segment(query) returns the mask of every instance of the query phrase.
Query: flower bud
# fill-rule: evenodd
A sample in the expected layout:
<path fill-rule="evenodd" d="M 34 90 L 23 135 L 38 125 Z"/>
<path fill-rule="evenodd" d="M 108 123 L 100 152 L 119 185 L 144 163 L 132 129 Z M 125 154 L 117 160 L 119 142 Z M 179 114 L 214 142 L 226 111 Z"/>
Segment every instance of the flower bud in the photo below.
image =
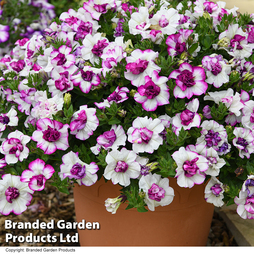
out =
<path fill-rule="evenodd" d="M 230 41 L 227 37 L 223 37 L 220 41 L 219 39 L 218 46 L 223 47 L 228 47 L 230 43 Z"/>
<path fill-rule="evenodd" d="M 66 105 L 68 109 L 71 103 L 71 94 L 69 93 L 65 93 L 64 98 L 64 102 Z"/>

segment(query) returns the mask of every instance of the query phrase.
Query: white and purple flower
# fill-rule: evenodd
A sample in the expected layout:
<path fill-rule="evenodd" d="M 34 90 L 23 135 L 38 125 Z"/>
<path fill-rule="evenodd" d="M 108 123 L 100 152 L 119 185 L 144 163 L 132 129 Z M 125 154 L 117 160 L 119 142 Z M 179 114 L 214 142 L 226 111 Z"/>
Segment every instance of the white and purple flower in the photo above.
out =
<path fill-rule="evenodd" d="M 128 141 L 133 144 L 132 148 L 134 152 L 139 153 L 145 152 L 152 153 L 159 148 L 159 147 L 163 142 L 163 138 L 159 135 L 164 129 L 164 125 L 162 124 L 160 119 L 154 119 L 150 118 L 146 117 L 138 117 L 133 121 L 132 125 L 133 126 L 129 128 L 127 132 L 128 136 Z"/>
<path fill-rule="evenodd" d="M 120 125 L 112 125 L 112 128 L 108 131 L 105 132 L 97 138 L 97 142 L 96 146 L 90 148 L 92 152 L 96 155 L 98 155 L 100 152 L 102 148 L 106 150 L 112 149 L 113 150 L 117 150 L 119 146 L 125 146 L 127 137 L 122 126 Z"/>
<path fill-rule="evenodd" d="M 217 152 L 220 150 L 221 146 L 223 146 L 226 141 L 227 143 L 227 134 L 226 130 L 223 125 L 221 125 L 215 121 L 213 120 L 204 120 L 201 125 L 202 129 L 201 131 L 201 135 L 197 140 L 197 144 L 203 144 L 207 146 L 207 148 L 213 147 Z"/>
<path fill-rule="evenodd" d="M 224 194 L 224 190 L 223 185 L 216 177 L 211 177 L 205 188 L 205 198 L 206 202 L 210 203 L 217 207 L 220 207 L 224 205 L 223 199 L 224 197 L 223 192 Z"/>
<path fill-rule="evenodd" d="M 32 139 L 32 140 L 37 142 L 37 147 L 43 150 L 45 154 L 50 154 L 54 153 L 57 149 L 61 150 L 65 150 L 69 147 L 68 138 L 69 133 L 68 132 L 69 125 L 68 124 L 64 124 L 55 120 L 52 120 L 48 118 L 42 118 L 44 119 L 39 119 L 36 124 L 37 128 L 37 130 L 33 132 Z"/>
<path fill-rule="evenodd" d="M 96 109 L 94 108 L 88 108 L 87 105 L 80 106 L 80 109 L 73 114 L 70 125 L 71 134 L 76 136 L 77 139 L 84 140 L 88 139 L 93 133 L 97 128 L 99 124 L 99 121 L 96 115 Z"/>
<path fill-rule="evenodd" d="M 84 68 L 79 70 L 79 72 L 74 75 L 72 75 L 71 80 L 75 86 L 79 86 L 80 90 L 85 93 L 89 93 L 89 92 L 93 86 L 97 86 L 99 85 L 101 80 L 99 74 L 101 73 L 101 69 L 94 68 L 90 66 L 84 66 Z"/>
<path fill-rule="evenodd" d="M 31 203 L 33 191 L 29 188 L 27 183 L 24 183 L 20 181 L 20 176 L 13 175 L 9 174 L 6 174 L 2 176 L 2 180 L 0 180 L 0 213 L 7 216 L 8 215 L 12 212 L 17 215 L 19 215 L 25 211 L 30 204 Z"/>
<path fill-rule="evenodd" d="M 70 151 L 62 157 L 62 162 L 64 163 L 60 165 L 60 169 L 59 176 L 62 180 L 66 178 L 67 177 L 70 179 L 75 179 L 79 185 L 91 186 L 92 185 L 96 182 L 98 178 L 97 174 L 96 174 L 99 169 L 99 168 L 93 161 L 89 164 L 88 164 L 84 162 L 79 159 L 78 153 L 74 153 L 73 151 Z"/>
<path fill-rule="evenodd" d="M 28 136 L 17 130 L 16 131 L 9 133 L 8 137 L 3 141 L 0 147 L 0 152 L 5 155 L 5 160 L 7 164 L 14 164 L 18 162 L 18 161 L 22 161 L 27 158 L 29 154 L 29 150 L 26 146 L 26 145 L 31 139 L 32 138 Z"/>
<path fill-rule="evenodd" d="M 212 84 L 217 88 L 221 87 L 221 86 L 229 81 L 229 75 L 231 71 L 231 66 L 227 64 L 221 55 L 217 55 L 213 54 L 213 55 L 203 57 L 202 61 L 202 65 L 205 69 L 206 71 L 207 79 L 205 80 L 208 84 Z"/>
<path fill-rule="evenodd" d="M 154 63 L 155 60 L 158 56 L 158 52 L 155 52 L 149 49 L 143 51 L 139 49 L 135 49 L 131 54 L 131 56 L 126 57 L 127 64 L 125 68 L 126 68 L 127 72 L 123 73 L 126 79 L 131 81 L 132 85 L 138 87 L 143 84 L 145 76 L 147 76 L 151 77 L 154 70 L 155 70 L 160 73 L 161 68 Z"/>
<path fill-rule="evenodd" d="M 4 113 L 0 114 L 0 132 L 4 131 L 6 128 L 6 126 L 17 126 L 18 124 L 18 120 L 19 120 L 17 116 L 17 111 L 12 107 L 9 111 L 8 113 Z"/>
<path fill-rule="evenodd" d="M 237 210 L 237 212 L 241 218 L 246 219 L 254 219 L 254 176 L 252 175 L 251 174 L 243 184 L 241 191 L 239 193 L 239 197 L 235 197 L 234 202 L 238 205 Z"/>
<path fill-rule="evenodd" d="M 121 103 L 126 100 L 128 99 L 127 93 L 129 93 L 129 89 L 127 87 L 123 87 L 119 88 L 119 86 L 118 86 L 113 93 L 108 96 L 106 100 L 105 98 L 104 101 L 99 103 L 95 102 L 95 105 L 100 109 L 104 109 L 106 107 L 110 107 L 110 106 L 114 101 L 117 104 Z"/>
<path fill-rule="evenodd" d="M 254 152 L 254 143 L 253 145 L 254 139 L 253 133 L 251 130 L 240 127 L 235 127 L 233 133 L 235 136 L 235 138 L 233 140 L 233 144 L 239 151 L 239 156 L 243 159 L 245 155 L 249 160 L 251 154 Z"/>
<path fill-rule="evenodd" d="M 172 154 L 172 156 L 177 165 L 175 178 L 176 176 L 177 180 L 177 184 L 181 187 L 187 188 L 191 188 L 196 184 L 201 184 L 204 182 L 205 178 L 206 177 L 205 172 L 208 168 L 208 160 L 203 156 L 195 152 L 186 150 L 184 147 L 180 147 L 180 149 Z"/>
<path fill-rule="evenodd" d="M 167 178 L 162 178 L 160 175 L 156 174 L 151 174 L 150 172 L 150 174 L 142 176 L 139 181 L 139 187 L 141 192 L 142 190 L 145 194 L 144 202 L 145 201 L 147 205 L 149 210 L 154 211 L 155 207 L 168 205 L 173 201 L 174 197 L 174 192 L 173 188 L 169 186 L 169 179 Z"/>
<path fill-rule="evenodd" d="M 44 189 L 45 187 L 46 180 L 50 179 L 54 172 L 55 172 L 54 168 L 50 165 L 45 165 L 44 161 L 39 158 L 29 163 L 28 169 L 23 171 L 20 179 L 22 183 L 23 182 L 28 183 L 29 188 L 34 191 L 40 191 Z"/>
<path fill-rule="evenodd" d="M 186 109 L 180 113 L 177 113 L 172 119 L 172 123 L 175 128 L 175 132 L 178 136 L 180 131 L 182 127 L 184 130 L 188 130 L 192 128 L 193 127 L 199 127 L 201 122 L 201 118 L 199 114 L 197 113 L 199 106 L 199 100 L 196 98 L 186 104 Z"/>
<path fill-rule="evenodd" d="M 192 66 L 188 63 L 182 63 L 179 67 L 179 69 L 177 70 L 172 71 L 170 75 L 169 74 L 169 79 L 175 79 L 176 81 L 176 85 L 173 92 L 175 98 L 183 98 L 187 97 L 189 99 L 194 95 L 200 95 L 205 94 L 206 91 L 208 87 L 208 85 L 205 81 L 206 78 L 205 71 L 202 67 L 196 67 Z"/>
<path fill-rule="evenodd" d="M 108 153 L 105 160 L 106 160 L 107 165 L 104 172 L 103 176 L 107 179 L 112 181 L 113 184 L 119 184 L 123 186 L 127 186 L 130 185 L 130 179 L 135 179 L 139 177 L 140 173 L 140 164 L 136 161 L 137 155 L 134 151 L 130 151 L 123 147 L 120 151 L 116 150 L 114 150 Z"/>
<path fill-rule="evenodd" d="M 157 71 L 153 71 L 152 76 L 150 76 L 152 77 L 146 76 L 145 77 L 144 85 L 140 85 L 137 90 L 137 92 L 134 97 L 134 100 L 142 104 L 142 107 L 147 111 L 154 111 L 156 110 L 158 106 L 163 106 L 161 105 L 169 104 L 169 91 L 168 87 L 166 83 L 168 80 L 168 78 L 163 76 L 159 76 Z"/>
<path fill-rule="evenodd" d="M 9 34 L 10 27 L 8 25 L 4 26 L 6 25 L 1 25 L 0 23 L 0 43 L 3 43 L 9 40 L 10 35 Z"/>

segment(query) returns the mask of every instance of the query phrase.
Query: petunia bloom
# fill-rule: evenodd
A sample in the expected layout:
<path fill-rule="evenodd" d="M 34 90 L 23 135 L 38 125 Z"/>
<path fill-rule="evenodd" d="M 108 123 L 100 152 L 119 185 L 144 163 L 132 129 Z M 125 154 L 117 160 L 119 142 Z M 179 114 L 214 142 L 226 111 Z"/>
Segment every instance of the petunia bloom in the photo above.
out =
<path fill-rule="evenodd" d="M 20 181 L 20 176 L 13 175 L 9 174 L 6 174 L 2 176 L 2 180 L 0 180 L 0 213 L 7 216 L 8 215 L 12 212 L 17 215 L 19 215 L 25 211 L 30 204 L 31 203 L 33 191 L 29 188 L 27 183 L 24 183 Z"/>
<path fill-rule="evenodd" d="M 145 201 L 147 205 L 149 210 L 154 211 L 156 206 L 165 206 L 170 204 L 173 200 L 174 196 L 174 192 L 173 188 L 169 186 L 169 179 L 167 178 L 163 178 L 159 175 L 150 173 L 150 174 L 142 176 L 139 181 L 139 187 L 141 192 L 141 190 L 145 193 L 145 197 L 144 201 Z"/>
<path fill-rule="evenodd" d="M 60 169 L 59 176 L 62 180 L 66 178 L 73 179 L 75 179 L 79 185 L 91 186 L 92 185 L 97 181 L 98 177 L 96 173 L 99 169 L 99 168 L 93 161 L 89 164 L 88 164 L 84 162 L 79 159 L 78 153 L 73 153 L 75 152 L 71 151 L 70 152 L 66 154 L 62 157 L 62 162 L 64 163 L 60 165 Z"/>
<path fill-rule="evenodd" d="M 175 98 L 183 98 L 187 97 L 189 99 L 194 95 L 200 95 L 205 94 L 206 91 L 208 87 L 208 85 L 205 81 L 206 78 L 205 71 L 202 67 L 196 67 L 192 66 L 188 63 L 182 63 L 179 67 L 179 69 L 177 70 L 172 71 L 170 75 L 169 74 L 169 79 L 175 79 L 176 81 L 176 85 L 173 92 Z"/>
<path fill-rule="evenodd" d="M 17 130 L 16 131 L 9 133 L 8 137 L 3 141 L 0 147 L 0 152 L 5 155 L 5 160 L 7 164 L 14 164 L 18 162 L 18 161 L 22 161 L 27 158 L 29 154 L 29 150 L 26 146 L 26 145 L 31 139 L 30 137 Z"/>
<path fill-rule="evenodd" d="M 45 165 L 44 161 L 39 158 L 29 163 L 28 167 L 29 169 L 23 171 L 20 179 L 22 183 L 23 182 L 29 183 L 28 184 L 29 188 L 34 191 L 40 191 L 44 189 L 45 187 L 46 180 L 50 179 L 54 172 L 55 172 L 54 168 L 50 165 Z"/>
<path fill-rule="evenodd" d="M 37 128 L 37 130 L 33 132 L 32 139 L 33 140 L 37 142 L 37 147 L 43 150 L 45 154 L 50 154 L 54 153 L 57 149 L 61 150 L 65 150 L 69 147 L 68 140 L 68 130 L 69 126 L 68 124 L 64 124 L 55 120 L 52 120 L 48 118 L 42 118 L 44 119 L 39 119 L 36 124 Z"/>

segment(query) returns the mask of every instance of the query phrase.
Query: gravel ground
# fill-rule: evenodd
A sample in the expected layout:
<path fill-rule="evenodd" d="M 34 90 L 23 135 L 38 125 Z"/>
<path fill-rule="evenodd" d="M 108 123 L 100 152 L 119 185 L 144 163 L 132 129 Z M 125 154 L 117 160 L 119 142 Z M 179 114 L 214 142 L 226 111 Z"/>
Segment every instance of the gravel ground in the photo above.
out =
<path fill-rule="evenodd" d="M 63 246 L 61 247 L 79 246 L 79 242 L 68 242 L 69 238 L 73 236 L 72 240 L 75 241 L 76 230 L 60 229 L 56 226 L 57 221 L 64 220 L 67 222 L 75 222 L 75 216 L 73 198 L 73 194 L 70 188 L 70 196 L 59 192 L 52 186 L 46 186 L 44 195 L 43 193 L 35 192 L 31 207 L 22 214 L 18 216 L 11 214 L 8 216 L 4 216 L 0 215 L 0 246 L 49 246 Z M 207 246 L 237 246 L 237 245 L 232 235 L 221 217 L 215 211 L 211 227 L 209 237 L 207 242 Z M 56 224 L 53 229 L 12 229 L 5 229 L 5 220 L 7 219 L 13 222 L 26 221 L 34 222 L 39 219 L 39 222 L 45 222 L 47 223 L 52 221 Z M 25 236 L 19 239 L 32 235 L 37 237 L 33 240 L 37 242 L 22 242 L 14 241 L 14 236 Z M 6 240 L 6 236 L 12 237 L 7 243 Z M 36 239 L 40 239 L 39 243 Z"/>

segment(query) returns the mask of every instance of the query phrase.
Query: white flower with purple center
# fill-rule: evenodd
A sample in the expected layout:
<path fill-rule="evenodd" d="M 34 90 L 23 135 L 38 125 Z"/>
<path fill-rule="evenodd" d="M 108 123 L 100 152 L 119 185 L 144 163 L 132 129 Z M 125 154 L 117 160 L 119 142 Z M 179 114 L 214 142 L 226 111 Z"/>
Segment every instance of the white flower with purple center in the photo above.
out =
<path fill-rule="evenodd" d="M 104 52 L 101 56 L 102 60 L 103 75 L 106 76 L 106 72 L 107 73 L 113 69 L 125 56 L 126 58 L 126 52 L 124 52 L 124 50 L 122 46 L 118 45 L 117 46 L 115 42 L 111 42 L 105 49 Z"/>
<path fill-rule="evenodd" d="M 145 201 L 147 205 L 149 210 L 154 211 L 155 207 L 168 205 L 173 201 L 174 197 L 174 192 L 173 188 L 169 186 L 169 179 L 167 178 L 163 178 L 159 175 L 150 173 L 150 174 L 142 176 L 139 181 L 139 189 L 145 193 L 145 196 L 144 201 Z"/>
<path fill-rule="evenodd" d="M 137 90 L 139 92 L 135 94 L 134 99 L 137 102 L 142 104 L 143 109 L 147 111 L 154 111 L 156 110 L 158 106 L 163 106 L 161 105 L 169 104 L 169 89 L 167 85 L 168 78 L 163 76 L 159 76 L 157 71 L 154 71 L 151 77 L 147 76 L 145 76 L 145 78 L 144 85 L 140 85 Z"/>
<path fill-rule="evenodd" d="M 28 168 L 28 169 L 23 171 L 20 179 L 22 183 L 23 182 L 29 183 L 28 184 L 29 188 L 34 191 L 40 191 L 44 189 L 45 187 L 46 180 L 50 179 L 54 172 L 55 172 L 54 168 L 50 165 L 45 165 L 44 161 L 39 158 L 29 163 Z"/>
<path fill-rule="evenodd" d="M 220 150 L 220 148 L 226 141 L 227 143 L 227 133 L 223 125 L 221 125 L 215 121 L 213 120 L 205 120 L 201 125 L 202 129 L 201 131 L 201 135 L 197 140 L 197 144 L 203 144 L 207 146 L 207 148 L 213 147 L 216 151 Z"/>
<path fill-rule="evenodd" d="M 169 55 L 171 56 L 175 56 L 181 54 L 186 51 L 187 51 L 187 47 L 186 43 L 191 33 L 192 35 L 193 30 L 185 29 L 180 29 L 177 34 L 173 34 L 168 36 L 166 40 L 166 43 L 168 46 L 167 50 Z"/>
<path fill-rule="evenodd" d="M 112 125 L 112 128 L 108 131 L 105 132 L 97 138 L 97 142 L 96 146 L 90 148 L 92 152 L 96 155 L 97 155 L 100 153 L 101 149 L 102 148 L 106 150 L 112 149 L 113 150 L 117 150 L 119 146 L 125 146 L 127 137 L 125 134 L 123 127 L 120 125 Z"/>
<path fill-rule="evenodd" d="M 114 7 L 115 7 L 115 1 L 113 0 L 89 0 L 86 2 L 84 2 L 83 7 L 86 11 L 90 13 L 93 19 L 99 20 L 101 14 L 105 14 L 108 10 Z"/>
<path fill-rule="evenodd" d="M 164 130 L 164 126 L 161 121 L 161 120 L 157 118 L 155 119 L 150 118 L 146 117 L 138 117 L 133 121 L 132 125 L 133 126 L 128 129 L 127 133 L 128 137 L 128 141 L 133 144 L 132 148 L 134 152 L 139 153 L 145 152 L 152 153 L 159 148 L 159 146 L 163 144 L 163 139 L 159 134 Z"/>
<path fill-rule="evenodd" d="M 84 47 L 81 49 L 82 57 L 85 60 L 89 60 L 92 64 L 97 63 L 98 65 L 100 57 L 103 53 L 104 49 L 109 45 L 109 42 L 107 38 L 102 36 L 102 34 L 101 33 L 97 33 L 94 35 L 87 34 L 85 38 L 82 43 L 83 43 Z"/>
<path fill-rule="evenodd" d="M 159 73 L 161 69 L 161 68 L 154 63 L 155 60 L 158 56 L 158 52 L 155 52 L 149 49 L 143 51 L 139 49 L 135 49 L 131 54 L 131 56 L 127 57 L 126 58 L 127 64 L 125 68 L 126 68 L 127 72 L 123 73 L 126 79 L 131 81 L 132 85 L 138 87 L 143 84 L 145 76 L 149 76 L 151 77 L 154 70 L 158 72 Z"/>
<path fill-rule="evenodd" d="M 52 53 L 54 49 L 51 45 L 50 47 L 46 48 L 43 53 L 44 53 L 43 55 L 39 55 L 37 59 L 37 62 L 40 67 L 46 72 L 50 72 L 53 68 L 54 67 L 51 62 L 52 58 L 51 60 L 51 53 Z"/>
<path fill-rule="evenodd" d="M 10 174 L 6 174 L 2 176 L 2 180 L 0 180 L 0 213 L 6 216 L 10 214 L 12 212 L 17 215 L 19 215 L 25 211 L 30 204 L 33 197 L 32 198 L 33 191 L 29 188 L 27 183 L 24 183 L 20 181 L 20 176 L 12 175 Z"/>
<path fill-rule="evenodd" d="M 91 186 L 92 185 L 96 182 L 98 178 L 97 174 L 96 174 L 99 169 L 99 168 L 93 161 L 89 164 L 88 164 L 84 162 L 79 159 L 78 153 L 73 153 L 75 152 L 71 151 L 70 152 L 66 154 L 62 157 L 62 162 L 64 163 L 60 165 L 60 169 L 59 176 L 62 180 L 68 177 L 70 179 L 75 179 L 79 185 Z"/>
<path fill-rule="evenodd" d="M 217 152 L 214 148 L 211 147 L 207 149 L 207 153 L 206 158 L 207 158 L 209 167 L 207 171 L 206 172 L 207 175 L 216 176 L 218 176 L 220 172 L 220 170 L 226 163 L 224 159 L 219 157 L 218 153 Z"/>
<path fill-rule="evenodd" d="M 254 43 L 248 43 L 248 35 L 245 31 L 244 33 L 241 27 L 239 27 L 239 24 L 232 24 L 234 25 L 229 25 L 227 30 L 223 32 L 219 35 L 219 40 L 225 40 L 225 38 L 228 42 L 228 45 L 230 49 L 226 48 L 225 48 L 229 54 L 238 59 L 242 59 L 250 57 L 252 53 L 252 51 L 254 47 Z"/>
<path fill-rule="evenodd" d="M 50 55 L 51 59 L 51 63 L 54 67 L 57 66 L 61 66 L 65 69 L 67 69 L 71 67 L 71 66 L 75 64 L 75 57 L 72 53 L 71 55 L 72 48 L 65 45 L 61 45 L 58 50 L 53 50 Z"/>
<path fill-rule="evenodd" d="M 206 175 L 205 177 L 205 172 L 208 168 L 208 160 L 203 156 L 202 156 L 195 152 L 186 150 L 183 146 L 177 151 L 175 151 L 172 155 L 172 156 L 176 163 L 177 164 L 176 173 L 175 177 L 177 178 L 177 184 L 181 187 L 187 188 L 191 188 L 196 184 L 201 184 L 204 182 Z"/>
<path fill-rule="evenodd" d="M 9 111 L 8 113 L 4 113 L 0 114 L 0 132 L 4 131 L 6 128 L 6 126 L 17 126 L 18 124 L 18 120 L 19 120 L 17 116 L 17 111 L 12 107 Z"/>
<path fill-rule="evenodd" d="M 136 162 L 137 155 L 134 151 L 130 151 L 123 147 L 120 151 L 116 150 L 114 150 L 108 153 L 105 160 L 107 164 L 103 175 L 106 179 L 111 180 L 114 185 L 119 184 L 126 187 L 126 186 L 130 185 L 130 179 L 135 179 L 139 177 L 140 173 L 140 166 L 138 162 Z"/>
<path fill-rule="evenodd" d="M 84 66 L 84 68 L 79 70 L 79 72 L 74 75 L 72 75 L 71 80 L 75 86 L 79 86 L 80 90 L 84 93 L 89 93 L 90 89 L 91 91 L 92 86 L 98 86 L 100 83 L 100 78 L 99 74 L 101 73 L 101 69 L 90 67 L 92 66 Z"/>
<path fill-rule="evenodd" d="M 99 103 L 95 102 L 95 105 L 100 109 L 104 109 L 106 107 L 110 107 L 110 106 L 114 101 L 117 104 L 121 103 L 128 99 L 127 93 L 129 93 L 129 89 L 127 87 L 123 87 L 119 88 L 119 85 L 114 92 L 108 96 L 108 98 L 104 100 L 105 101 Z"/>
<path fill-rule="evenodd" d="M 239 156 L 243 159 L 245 155 L 249 160 L 251 154 L 254 152 L 254 143 L 253 145 L 254 139 L 253 133 L 251 130 L 240 127 L 235 127 L 233 133 L 236 136 L 233 140 L 233 144 L 239 151 Z"/>
<path fill-rule="evenodd" d="M 26 85 L 27 82 L 28 84 L 28 80 L 26 79 L 24 79 L 24 80 L 20 82 L 18 89 L 19 89 L 19 92 L 14 92 L 13 96 L 13 100 L 18 104 L 18 110 L 22 112 L 25 112 L 26 116 L 30 114 L 30 108 L 34 100 L 34 96 L 36 92 L 36 90 L 35 88 L 31 88 Z"/>
<path fill-rule="evenodd" d="M 9 133 L 7 138 L 3 141 L 0 147 L 0 151 L 4 156 L 5 154 L 5 160 L 7 164 L 14 164 L 18 162 L 18 161 L 22 161 L 27 158 L 29 154 L 29 150 L 26 146 L 26 145 L 31 139 L 30 137 L 17 130 L 16 131 Z"/>
<path fill-rule="evenodd" d="M 170 35 L 176 33 L 177 29 L 178 24 L 179 26 L 180 15 L 179 15 L 177 10 L 173 8 L 166 9 L 162 8 L 154 14 L 150 20 L 151 25 L 150 29 L 152 28 L 158 30 L 159 30 L 164 34 Z"/>
<path fill-rule="evenodd" d="M 223 199 L 224 197 L 223 192 L 224 194 L 224 190 L 223 185 L 217 178 L 213 176 L 209 181 L 206 186 L 205 189 L 205 198 L 206 202 L 210 203 L 217 207 L 220 207 L 224 205 Z"/>
<path fill-rule="evenodd" d="M 239 197 L 235 197 L 234 202 L 238 205 L 237 210 L 237 212 L 241 218 L 246 219 L 254 219 L 254 176 L 252 175 L 251 174 L 243 184 L 241 191 L 239 193 Z"/>
<path fill-rule="evenodd" d="M 9 40 L 9 31 L 10 27 L 8 25 L 4 26 L 6 25 L 1 25 L 0 23 L 0 43 L 3 43 Z"/>
<path fill-rule="evenodd" d="M 131 18 L 128 23 L 129 29 L 130 34 L 136 35 L 139 34 L 143 35 L 149 28 L 151 24 L 149 18 L 149 11 L 147 7 L 143 7 L 143 6 L 139 8 L 138 11 L 131 14 Z"/>
<path fill-rule="evenodd" d="M 241 121 L 244 127 L 249 129 L 253 131 L 254 131 L 254 101 L 252 100 L 250 100 L 244 103 L 244 108 L 242 109 L 243 115 Z"/>
<path fill-rule="evenodd" d="M 241 110 L 244 106 L 244 103 L 242 102 L 241 95 L 237 92 L 236 91 L 234 96 L 234 90 L 231 88 L 229 88 L 229 89 L 221 91 L 212 92 L 208 92 L 208 95 L 204 96 L 204 100 L 209 100 L 213 101 L 217 104 L 219 104 L 221 102 L 227 107 L 230 112 L 235 114 L 236 116 L 240 116 L 241 114 Z"/>
<path fill-rule="evenodd" d="M 37 102 L 34 106 L 31 111 L 30 117 L 32 118 L 37 120 L 42 118 L 46 118 L 53 119 L 53 115 L 54 115 L 61 110 L 62 110 L 64 102 L 63 97 L 59 97 L 59 95 L 55 95 L 54 97 L 48 99 L 43 97 L 40 98 L 40 97 L 36 100 Z"/>
<path fill-rule="evenodd" d="M 33 132 L 32 139 L 33 141 L 37 142 L 37 148 L 39 148 L 43 150 L 45 154 L 50 154 L 54 153 L 57 149 L 61 150 L 65 150 L 69 147 L 68 138 L 68 130 L 69 126 L 68 124 L 64 124 L 55 120 L 52 120 L 48 118 L 42 118 L 44 119 L 39 119 L 36 124 L 37 128 L 37 130 Z"/>
<path fill-rule="evenodd" d="M 74 112 L 70 125 L 71 134 L 76 136 L 77 139 L 84 140 L 88 139 L 93 133 L 97 128 L 99 124 L 99 120 L 96 116 L 96 109 L 94 108 L 88 108 L 87 105 L 82 105 L 84 106 L 80 106 L 80 108 L 78 111 Z"/>
<path fill-rule="evenodd" d="M 229 81 L 229 75 L 231 71 L 231 66 L 227 65 L 225 61 L 221 55 L 218 55 L 214 54 L 212 55 L 203 57 L 202 61 L 202 65 L 206 71 L 207 79 L 205 80 L 208 84 L 212 84 L 217 88 L 221 87 L 221 86 Z"/>
<path fill-rule="evenodd" d="M 170 75 L 169 74 L 169 79 L 175 79 L 176 81 L 176 85 L 173 92 L 175 98 L 183 98 L 187 97 L 189 99 L 194 95 L 198 95 L 205 94 L 206 91 L 208 87 L 208 85 L 205 81 L 206 77 L 204 69 L 200 67 L 196 67 L 192 66 L 188 63 L 182 63 L 179 67 L 179 69 L 177 70 L 172 71 Z"/>
<path fill-rule="evenodd" d="M 55 67 L 51 72 L 51 80 L 50 78 L 47 82 L 47 85 L 51 94 L 52 97 L 56 95 L 61 96 L 63 96 L 64 93 L 73 89 L 73 84 L 71 80 L 69 79 L 73 76 L 71 76 L 77 69 L 78 68 L 74 65 L 73 64 L 70 68 L 66 69 L 60 66 Z"/>
<path fill-rule="evenodd" d="M 186 109 L 180 113 L 177 113 L 172 119 L 172 124 L 176 127 L 175 131 L 176 135 L 179 135 L 179 131 L 180 131 L 182 127 L 184 130 L 188 130 L 192 128 L 193 127 L 199 127 L 201 122 L 201 118 L 199 114 L 197 113 L 199 106 L 199 100 L 196 98 L 186 104 Z"/>

